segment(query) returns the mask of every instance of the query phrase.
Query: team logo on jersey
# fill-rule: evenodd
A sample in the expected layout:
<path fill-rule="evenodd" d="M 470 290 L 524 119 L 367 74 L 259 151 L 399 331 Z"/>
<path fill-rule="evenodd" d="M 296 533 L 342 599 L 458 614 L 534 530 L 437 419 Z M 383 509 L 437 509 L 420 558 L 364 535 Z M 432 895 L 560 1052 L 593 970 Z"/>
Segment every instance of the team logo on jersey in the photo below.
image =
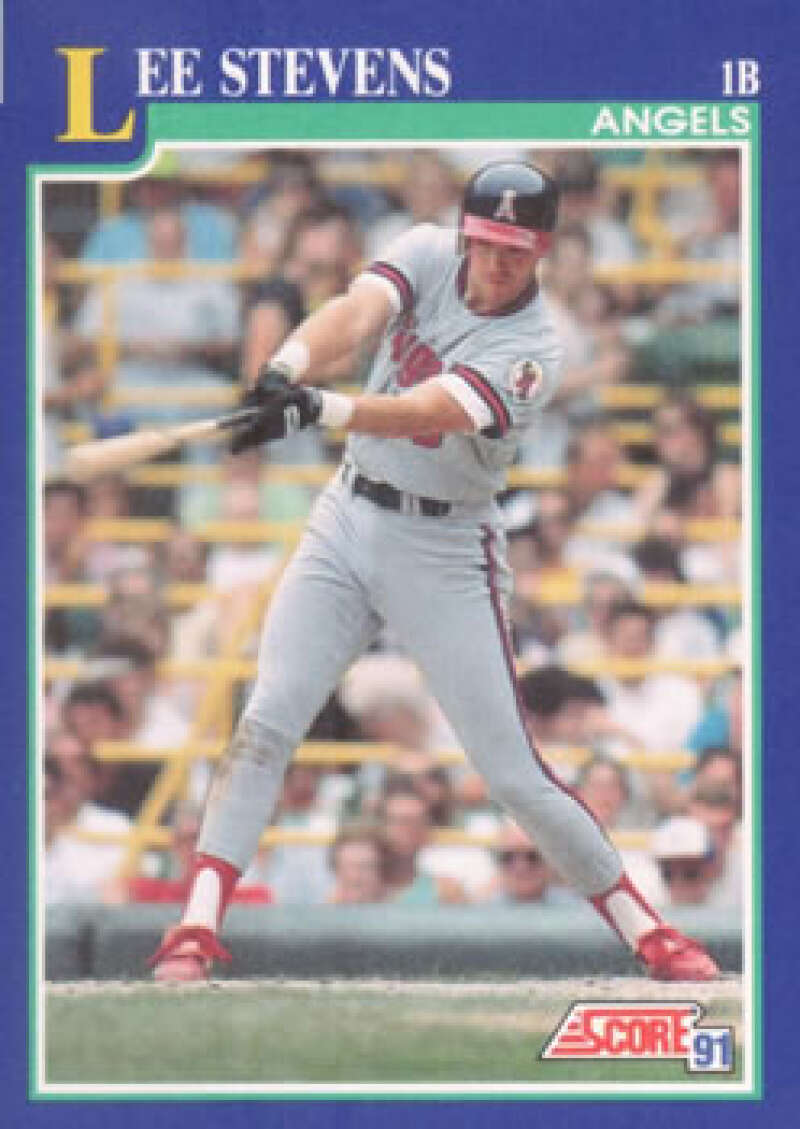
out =
<path fill-rule="evenodd" d="M 494 213 L 494 219 L 499 220 L 506 220 L 511 223 L 517 223 L 515 204 L 517 192 L 512 188 L 508 188 L 503 190 L 501 199 Z"/>
<path fill-rule="evenodd" d="M 530 360 L 522 360 L 514 363 L 510 371 L 510 388 L 515 399 L 519 401 L 526 401 L 532 399 L 542 384 L 544 376 L 542 367 L 537 362 Z"/>

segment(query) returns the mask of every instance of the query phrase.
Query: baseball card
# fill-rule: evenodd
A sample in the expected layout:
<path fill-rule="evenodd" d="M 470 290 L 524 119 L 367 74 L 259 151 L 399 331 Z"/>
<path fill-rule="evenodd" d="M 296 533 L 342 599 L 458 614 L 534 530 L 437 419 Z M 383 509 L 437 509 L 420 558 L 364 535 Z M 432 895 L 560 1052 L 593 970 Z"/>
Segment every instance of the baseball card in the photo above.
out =
<path fill-rule="evenodd" d="M 6 338 L 15 361 L 5 412 L 6 711 L 16 750 L 5 792 L 9 886 L 6 1098 L 13 1124 L 96 1123 L 109 1102 L 121 1123 L 229 1125 L 264 1118 L 493 1124 L 543 1101 L 556 1124 L 631 1124 L 647 1101 L 657 1122 L 790 1124 L 793 983 L 792 750 L 783 716 L 795 690 L 790 343 L 794 234 L 781 144 L 793 10 L 747 3 L 648 11 L 627 3 L 455 12 L 248 4 L 123 7 L 68 0 L 57 8 L 4 0 L 1 118 L 10 168 L 3 187 L 9 251 Z"/>

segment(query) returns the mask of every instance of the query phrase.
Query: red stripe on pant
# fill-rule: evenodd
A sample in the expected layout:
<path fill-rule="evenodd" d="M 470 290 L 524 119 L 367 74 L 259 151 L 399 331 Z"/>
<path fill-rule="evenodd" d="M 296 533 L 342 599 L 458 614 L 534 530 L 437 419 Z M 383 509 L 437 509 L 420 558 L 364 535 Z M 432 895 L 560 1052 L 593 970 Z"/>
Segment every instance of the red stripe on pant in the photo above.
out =
<path fill-rule="evenodd" d="M 620 931 L 613 917 L 609 912 L 607 906 L 607 899 L 616 892 L 623 892 L 629 895 L 654 922 L 654 928 L 663 923 L 661 916 L 650 906 L 624 872 L 618 882 L 604 893 L 593 896 L 589 899 L 594 907 L 609 925 L 617 934 L 624 943 L 628 941 Z"/>
<path fill-rule="evenodd" d="M 496 535 L 489 525 L 483 525 L 482 546 L 487 567 L 487 574 L 490 597 L 520 720 L 532 756 L 546 777 L 563 792 L 567 794 L 586 811 L 606 839 L 609 839 L 605 830 L 583 800 L 556 775 L 543 759 L 534 745 L 526 724 L 525 709 L 516 673 L 513 651 L 497 585 L 497 566 L 493 548 Z"/>

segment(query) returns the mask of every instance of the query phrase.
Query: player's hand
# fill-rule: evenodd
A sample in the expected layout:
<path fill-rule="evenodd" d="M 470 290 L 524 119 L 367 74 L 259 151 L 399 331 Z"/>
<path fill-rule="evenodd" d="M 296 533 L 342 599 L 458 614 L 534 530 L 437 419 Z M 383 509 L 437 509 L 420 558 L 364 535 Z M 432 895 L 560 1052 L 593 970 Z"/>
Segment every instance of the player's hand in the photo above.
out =
<path fill-rule="evenodd" d="M 318 390 L 291 383 L 282 370 L 266 366 L 260 370 L 255 386 L 244 394 L 240 406 L 258 408 L 260 413 L 256 420 L 236 434 L 231 441 L 231 451 L 235 454 L 253 446 L 283 438 L 317 422 L 322 408 L 321 396 Z"/>

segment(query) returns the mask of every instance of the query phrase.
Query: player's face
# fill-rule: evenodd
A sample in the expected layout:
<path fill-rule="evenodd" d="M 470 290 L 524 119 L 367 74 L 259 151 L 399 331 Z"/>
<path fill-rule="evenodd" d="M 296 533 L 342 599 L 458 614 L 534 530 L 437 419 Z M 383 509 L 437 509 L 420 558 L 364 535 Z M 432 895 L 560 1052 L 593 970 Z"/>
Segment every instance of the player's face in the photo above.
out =
<path fill-rule="evenodd" d="M 469 262 L 465 300 L 470 309 L 477 313 L 487 314 L 502 309 L 515 301 L 532 282 L 536 272 L 537 254 L 532 251 L 473 238 L 468 241 L 468 258 Z"/>

